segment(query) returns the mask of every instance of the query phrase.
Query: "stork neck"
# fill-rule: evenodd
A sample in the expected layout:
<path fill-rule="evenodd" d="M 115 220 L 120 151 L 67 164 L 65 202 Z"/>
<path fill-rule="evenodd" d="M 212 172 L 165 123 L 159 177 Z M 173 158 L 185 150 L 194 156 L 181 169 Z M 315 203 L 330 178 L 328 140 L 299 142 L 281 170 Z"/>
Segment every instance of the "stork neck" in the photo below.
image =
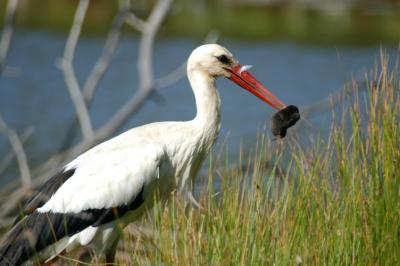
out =
<path fill-rule="evenodd" d="M 214 127 L 215 129 L 219 128 L 220 116 L 220 100 L 218 92 L 215 85 L 215 78 L 210 76 L 203 72 L 194 70 L 189 72 L 188 77 L 193 90 L 196 102 L 197 114 L 195 118 L 196 123 L 200 125 L 205 128 Z"/>

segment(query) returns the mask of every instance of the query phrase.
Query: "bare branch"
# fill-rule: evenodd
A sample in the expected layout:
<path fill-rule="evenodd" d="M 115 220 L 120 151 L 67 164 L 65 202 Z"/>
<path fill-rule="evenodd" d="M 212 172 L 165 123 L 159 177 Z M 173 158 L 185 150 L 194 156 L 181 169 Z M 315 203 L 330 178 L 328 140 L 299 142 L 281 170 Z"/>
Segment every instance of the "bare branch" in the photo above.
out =
<path fill-rule="evenodd" d="M 76 10 L 73 22 L 66 44 L 64 52 L 64 59 L 68 61 L 73 62 L 76 46 L 80 36 L 81 30 L 82 25 L 90 2 L 90 0 L 80 0 Z"/>
<path fill-rule="evenodd" d="M 158 81 L 154 81 L 153 72 L 152 57 L 154 40 L 163 20 L 168 12 L 171 5 L 172 0 L 159 0 L 150 15 L 147 22 L 143 23 L 142 36 L 140 43 L 139 52 L 138 69 L 140 78 L 138 90 L 118 111 L 110 120 L 99 129 L 95 131 L 91 137 L 84 138 L 81 143 L 72 148 L 54 155 L 33 170 L 32 173 L 37 177 L 31 181 L 34 187 L 44 182 L 58 167 L 62 163 L 73 158 L 89 148 L 107 138 L 119 128 L 150 98 L 152 94 L 158 86 L 163 86 L 158 82 L 163 81 L 171 83 L 179 78 L 178 73 L 184 72 L 184 65 Z M 89 104 L 101 79 L 109 65 L 118 44 L 123 23 L 127 21 L 130 16 L 129 0 L 124 1 L 125 5 L 121 5 L 120 11 L 117 16 L 111 29 L 104 47 L 103 52 L 92 71 L 86 82 L 83 92 L 86 97 L 83 97 L 74 73 L 72 64 L 75 50 L 84 16 L 89 2 L 81 0 L 77 9 L 73 25 L 66 45 L 62 67 L 66 81 L 75 105 L 76 109 L 83 106 L 87 111 L 84 98 Z M 7 184 L 2 191 L 12 191 L 13 204 L 9 204 L 7 209 L 10 210 L 17 205 L 16 201 L 20 200 L 19 193 L 28 193 L 24 188 L 18 188 L 18 184 Z M 82 115 L 80 121 L 82 127 Z M 0 217 L 4 217 L 2 212 Z"/>
<path fill-rule="evenodd" d="M 208 32 L 207 36 L 205 38 L 204 43 L 206 44 L 210 44 L 217 43 L 220 37 L 220 35 L 219 31 L 215 30 L 210 30 L 212 31 Z"/>
<path fill-rule="evenodd" d="M 171 0 L 159 0 L 149 17 L 146 28 L 142 35 L 142 40 L 140 43 L 138 68 L 140 80 L 138 90 L 118 111 L 108 122 L 99 129 L 94 132 L 92 138 L 85 139 L 79 144 L 74 147 L 53 156 L 46 162 L 37 168 L 35 172 L 43 174 L 53 170 L 61 163 L 65 160 L 69 160 L 96 144 L 104 140 L 108 137 L 124 124 L 131 116 L 135 112 L 140 109 L 156 88 L 154 83 L 152 65 L 152 49 L 155 36 L 163 20 L 168 12 L 171 5 Z M 142 71 L 144 67 L 147 71 Z"/>
<path fill-rule="evenodd" d="M 129 14 L 129 11 L 125 7 L 121 7 L 121 9 L 114 20 L 112 27 L 109 33 L 104 46 L 102 54 L 96 63 L 87 79 L 83 88 L 83 93 L 86 103 L 90 102 L 97 88 L 99 83 L 104 75 L 105 72 L 109 66 L 114 55 L 119 42 L 121 33 L 121 29 Z"/>
<path fill-rule="evenodd" d="M 329 95 L 325 98 L 306 106 L 302 108 L 301 113 L 301 117 L 309 119 L 317 115 L 325 113 L 332 110 L 334 108 L 345 99 L 345 87 L 344 87 Z"/>
<path fill-rule="evenodd" d="M 128 15 L 126 22 L 129 25 L 135 29 L 140 32 L 144 32 L 146 27 L 147 27 L 147 23 L 141 19 L 136 16 L 133 12 L 130 12 Z"/>
<path fill-rule="evenodd" d="M 5 155 L 3 159 L 0 163 L 0 174 L 4 172 L 5 170 L 9 165 L 12 161 L 15 155 L 15 151 L 14 151 L 11 146 L 11 150 Z M 23 144 L 31 137 L 33 132 L 33 128 L 31 127 L 30 127 L 22 132 L 20 139 L 22 144 Z"/>
<path fill-rule="evenodd" d="M 61 63 L 61 67 L 63 71 L 65 81 L 72 100 L 74 104 L 77 114 L 78 119 L 80 124 L 84 140 L 89 140 L 93 135 L 93 130 L 89 113 L 84 99 L 81 92 L 75 73 L 73 66 L 73 61 L 76 47 L 81 31 L 82 24 L 86 14 L 89 4 L 89 0 L 80 0 L 75 15 L 73 24 L 65 47 L 63 60 L 62 58 Z"/>
<path fill-rule="evenodd" d="M 25 196 L 29 193 L 30 189 L 27 187 L 23 187 L 11 192 L 7 193 L 6 199 L 4 199 L 4 202 L 0 211 L 0 218 L 4 219 L 4 217 L 17 215 L 18 209 L 18 205 Z M 8 220 L 10 219 L 6 219 L 6 221 Z M 0 225 L 1 227 L 1 222 Z"/>
<path fill-rule="evenodd" d="M 178 81 L 186 75 L 186 67 L 187 61 L 185 61 L 178 67 L 169 73 L 162 77 L 155 80 L 155 87 L 158 89 L 164 88 L 170 86 Z M 217 31 L 210 31 L 207 35 L 204 40 L 204 43 L 217 43 L 217 42 L 219 38 L 219 32 Z"/>
<path fill-rule="evenodd" d="M 144 32 L 146 25 L 147 27 L 147 22 L 143 20 L 138 17 L 134 13 L 130 11 L 131 7 L 131 1 L 129 0 L 121 0 L 120 3 L 120 8 L 124 9 L 128 11 L 128 15 L 125 22 L 133 28 L 140 32 Z"/>
<path fill-rule="evenodd" d="M 18 0 L 8 0 L 5 17 L 4 26 L 2 36 L 0 42 L 0 74 L 5 70 L 6 66 L 6 60 L 9 50 L 12 38 L 13 32 L 13 26 L 15 18 L 15 13 L 17 8 L 18 2 Z"/>
<path fill-rule="evenodd" d="M 156 80 L 155 80 L 154 84 L 155 88 L 160 89 L 171 86 L 181 79 L 186 75 L 186 66 L 187 62 L 186 61 L 183 63 L 178 67 L 174 70 L 162 77 Z"/>
<path fill-rule="evenodd" d="M 109 32 L 103 48 L 102 54 L 101 55 L 95 64 L 84 85 L 82 92 L 87 108 L 89 109 L 92 101 L 97 89 L 100 82 L 104 76 L 104 74 L 110 65 L 120 40 L 121 33 L 122 27 L 126 19 L 129 14 L 130 4 L 129 0 L 124 0 L 120 5 L 120 9 L 118 13 L 114 19 L 113 24 Z M 76 116 L 68 129 L 64 139 L 61 143 L 60 150 L 65 150 L 70 144 L 74 137 L 76 133 L 75 129 L 78 121 Z"/>
<path fill-rule="evenodd" d="M 157 33 L 161 24 L 170 8 L 171 0 L 159 0 L 156 5 L 149 17 L 148 21 L 144 30 L 140 41 L 138 55 L 139 55 L 138 62 L 138 70 L 140 79 L 139 84 L 139 90 L 149 90 L 154 89 L 153 86 L 154 79 L 153 74 L 152 56 L 153 52 L 154 41 Z"/>
<path fill-rule="evenodd" d="M 21 176 L 21 180 L 24 187 L 30 187 L 31 185 L 31 175 L 26 154 L 21 141 L 15 131 L 8 127 L 0 115 L 0 131 L 2 131 L 8 138 L 17 158 L 18 163 Z"/>
<path fill-rule="evenodd" d="M 168 12 L 171 5 L 172 0 L 159 0 L 150 15 L 142 34 L 139 50 L 138 69 L 140 78 L 138 90 L 132 98 L 128 100 L 110 120 L 92 135 L 92 138 L 86 138 L 84 142 L 80 145 L 71 149 L 63 154 L 70 155 L 76 155 L 97 143 L 105 139 L 123 125 L 129 119 L 131 115 L 142 107 L 145 101 L 149 98 L 156 87 L 153 75 L 152 59 L 153 45 L 156 35 L 163 20 Z M 93 80 L 87 82 L 93 85 L 87 85 L 85 92 L 86 99 L 90 99 L 97 86 L 101 76 L 103 75 L 113 54 L 119 39 L 121 24 L 126 16 L 125 12 L 130 9 L 127 3 L 122 9 L 120 16 L 114 23 L 114 26 L 109 35 L 109 40 L 104 49 L 103 55 L 104 59 L 98 61 L 97 66 L 92 72 Z"/>
<path fill-rule="evenodd" d="M 153 73 L 152 56 L 154 40 L 161 24 L 169 10 L 171 5 L 172 0 L 159 0 L 150 15 L 142 36 L 139 46 L 138 70 L 139 74 L 139 86 L 138 90 L 132 98 L 126 102 L 116 114 L 103 126 L 100 129 L 96 134 L 95 138 L 98 142 L 102 140 L 126 122 L 134 112 L 138 110 L 143 105 L 145 101 L 151 94 L 155 87 Z"/>
<path fill-rule="evenodd" d="M 354 81 L 357 86 L 347 86 L 345 85 L 331 94 L 330 94 L 325 98 L 306 106 L 302 108 L 301 112 L 301 116 L 308 119 L 330 111 L 343 102 L 346 98 L 346 94 L 353 93 L 357 91 L 367 91 L 367 84 L 364 76 L 363 78 L 361 73 L 356 76 Z M 382 77 L 380 75 L 377 80 L 369 81 L 375 83 L 379 83 Z"/>

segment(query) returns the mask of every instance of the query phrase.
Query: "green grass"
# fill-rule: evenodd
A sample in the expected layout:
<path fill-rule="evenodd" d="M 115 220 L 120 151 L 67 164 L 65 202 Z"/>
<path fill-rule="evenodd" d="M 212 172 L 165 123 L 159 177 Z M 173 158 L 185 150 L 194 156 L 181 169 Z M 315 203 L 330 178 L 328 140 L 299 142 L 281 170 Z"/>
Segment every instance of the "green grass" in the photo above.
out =
<path fill-rule="evenodd" d="M 287 41 L 308 44 L 331 45 L 356 45 L 383 44 L 398 45 L 400 38 L 400 6 L 368 5 L 361 4 L 353 8 L 341 10 L 318 10 L 300 5 L 288 5 L 284 2 L 274 5 L 240 5 L 230 4 L 226 1 L 218 1 L 176 0 L 173 4 L 171 11 L 162 28 L 160 36 L 165 37 L 178 37 L 202 39 L 211 31 L 217 30 L 223 38 L 251 41 Z M 21 1 L 16 18 L 17 29 L 36 29 L 67 33 L 70 29 L 78 0 L 31 0 Z M 91 1 L 83 27 L 83 34 L 98 34 L 103 36 L 110 28 L 114 17 L 118 9 L 118 1 L 102 0 Z M 152 1 L 142 0 L 132 2 L 133 11 L 141 17 L 146 18 Z M 6 1 L 0 1 L 0 27 L 3 22 L 5 13 Z"/>
<path fill-rule="evenodd" d="M 155 236 L 149 239 L 134 238 L 127 233 L 124 238 L 124 254 L 118 254 L 119 263 L 131 265 L 147 263 L 151 265 L 295 265 L 301 263 L 305 265 L 396 265 L 400 260 L 400 88 L 397 70 L 389 72 L 387 58 L 383 58 L 380 66 L 371 75 L 382 80 L 377 84 L 369 83 L 367 94 L 349 96 L 350 105 L 339 116 L 336 112 L 329 140 L 318 140 L 311 148 L 303 149 L 294 140 L 287 139 L 274 149 L 267 137 L 261 137 L 252 156 L 248 157 L 239 156 L 238 165 L 247 165 L 247 167 L 228 167 L 226 162 L 218 162 L 211 166 L 207 183 L 200 194 L 200 201 L 205 210 L 187 209 L 179 198 L 172 197 L 166 209 L 160 204 L 153 209 L 143 223 L 152 225 Z M 221 185 L 218 191 L 213 186 L 217 180 Z M 270 168 L 266 165 L 271 161 L 275 162 Z M 283 170 L 279 165 L 286 165 Z"/>

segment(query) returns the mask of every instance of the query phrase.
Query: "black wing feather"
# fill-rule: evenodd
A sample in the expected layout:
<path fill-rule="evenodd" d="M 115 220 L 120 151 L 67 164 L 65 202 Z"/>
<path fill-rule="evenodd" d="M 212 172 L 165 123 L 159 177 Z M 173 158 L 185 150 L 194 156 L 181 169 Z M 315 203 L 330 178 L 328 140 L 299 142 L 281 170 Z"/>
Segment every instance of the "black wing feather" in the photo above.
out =
<path fill-rule="evenodd" d="M 76 168 L 73 168 L 68 170 L 63 169 L 58 172 L 38 188 L 32 192 L 33 195 L 24 203 L 19 212 L 18 215 L 13 224 L 13 226 L 23 219 L 27 215 L 32 214 L 36 209 L 42 207 L 68 179 L 74 175 Z"/>
<path fill-rule="evenodd" d="M 51 212 L 43 213 L 36 211 L 28 215 L 13 227 L 0 247 L 0 265 L 20 265 L 48 246 L 52 244 L 66 236 L 71 236 L 81 231 L 90 226 L 96 227 L 117 219 L 129 211 L 136 210 L 144 204 L 143 192 L 144 186 L 141 191 L 131 203 L 112 208 L 92 209 L 85 210 L 78 213 L 55 213 Z"/>
<path fill-rule="evenodd" d="M 68 179 L 74 175 L 76 168 L 71 169 L 67 170 L 64 169 L 60 171 L 53 176 L 37 189 L 35 194 L 28 200 L 23 210 L 23 214 L 30 214 L 34 212 L 38 208 L 42 207 Z"/>

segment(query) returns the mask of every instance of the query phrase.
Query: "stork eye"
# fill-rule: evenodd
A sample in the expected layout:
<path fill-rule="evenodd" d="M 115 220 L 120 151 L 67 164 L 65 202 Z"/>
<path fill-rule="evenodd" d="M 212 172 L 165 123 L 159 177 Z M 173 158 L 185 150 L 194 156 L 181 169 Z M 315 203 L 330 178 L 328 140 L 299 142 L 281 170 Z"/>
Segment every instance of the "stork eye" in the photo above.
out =
<path fill-rule="evenodd" d="M 226 55 L 222 54 L 223 55 L 217 56 L 215 57 L 222 63 L 228 65 L 230 64 L 230 60 Z"/>

